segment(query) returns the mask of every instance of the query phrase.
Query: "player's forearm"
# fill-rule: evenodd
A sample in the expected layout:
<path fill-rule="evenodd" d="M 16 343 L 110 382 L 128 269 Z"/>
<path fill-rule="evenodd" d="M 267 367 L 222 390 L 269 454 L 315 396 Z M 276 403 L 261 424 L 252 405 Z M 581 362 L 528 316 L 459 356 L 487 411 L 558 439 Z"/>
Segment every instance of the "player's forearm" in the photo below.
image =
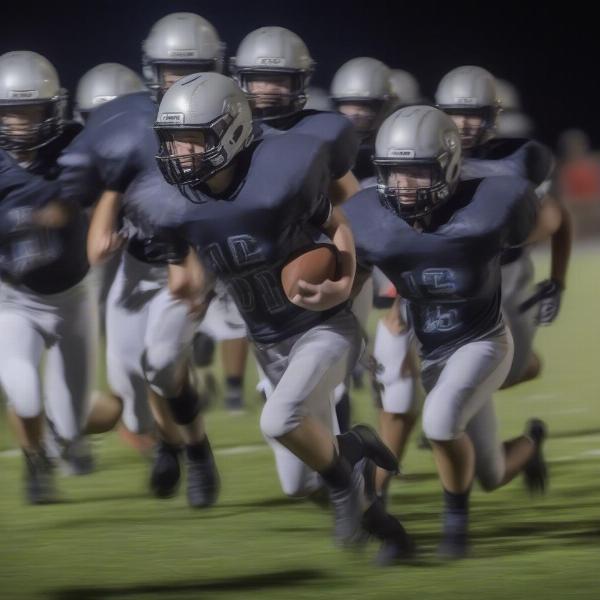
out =
<path fill-rule="evenodd" d="M 561 224 L 551 239 L 551 278 L 556 281 L 564 288 L 566 283 L 566 278 L 570 257 L 572 244 L 573 234 L 572 218 L 568 210 L 563 206 L 561 206 L 562 218 Z"/>
<path fill-rule="evenodd" d="M 333 206 L 338 206 L 342 204 L 359 191 L 360 191 L 360 184 L 352 172 L 353 171 L 348 171 L 345 175 L 338 179 L 332 181 L 329 187 L 329 191 L 328 195 Z"/>
<path fill-rule="evenodd" d="M 550 196 L 547 196 L 540 209 L 537 217 L 537 221 L 532 231 L 530 232 L 525 244 L 533 244 L 545 240 L 554 235 L 561 225 L 562 216 L 560 204 Z"/>
<path fill-rule="evenodd" d="M 95 207 L 88 232 L 87 245 L 87 249 L 88 259 L 91 265 L 100 264 L 109 258 L 120 246 L 122 241 L 117 234 L 117 225 L 118 217 L 121 205 L 121 194 L 114 191 L 105 191 Z"/>
<path fill-rule="evenodd" d="M 190 249 L 184 260 L 180 264 L 169 263 L 168 278 L 169 290 L 174 297 L 188 305 L 190 312 L 195 316 L 200 316 L 207 307 L 212 296 L 215 283 L 215 279 L 213 275 L 203 267 L 194 250 Z"/>
<path fill-rule="evenodd" d="M 355 275 L 356 269 L 356 257 L 354 239 L 349 223 L 343 214 L 340 208 L 334 207 L 327 227 L 326 232 L 332 240 L 339 254 L 340 279 L 348 276 L 351 285 Z"/>

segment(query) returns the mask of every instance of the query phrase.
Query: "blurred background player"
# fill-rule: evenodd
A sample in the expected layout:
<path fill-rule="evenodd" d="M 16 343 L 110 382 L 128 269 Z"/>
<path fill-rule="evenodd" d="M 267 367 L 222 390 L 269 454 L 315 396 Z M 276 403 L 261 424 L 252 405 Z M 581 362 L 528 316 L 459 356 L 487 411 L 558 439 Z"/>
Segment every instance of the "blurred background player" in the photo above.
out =
<path fill-rule="evenodd" d="M 119 63 L 102 63 L 87 71 L 80 79 L 77 85 L 74 101 L 74 117 L 84 126 L 92 111 L 105 103 L 122 96 L 147 90 L 145 83 L 135 71 Z M 121 416 L 123 409 L 122 401 L 115 396 L 108 396 L 100 392 L 97 385 L 91 396 L 91 404 L 86 425 L 86 433 L 100 433 L 112 429 Z M 100 334 L 105 338 L 106 328 L 106 300 L 121 260 L 121 250 L 118 250 L 104 262 L 92 269 L 93 281 L 97 295 Z M 154 445 L 154 436 L 150 433 L 138 436 L 131 433 L 125 426 L 120 431 L 126 439 L 136 448 L 144 452 L 149 451 Z M 103 360 L 107 357 L 104 353 Z"/>
<path fill-rule="evenodd" d="M 91 115 L 83 132 L 61 158 L 64 170 L 61 182 L 66 193 L 86 206 L 96 203 L 88 237 L 88 255 L 92 264 L 100 264 L 126 243 L 119 268 L 108 296 L 106 323 L 108 379 L 111 390 L 123 402 L 123 422 L 129 430 L 139 433 L 150 431 L 155 425 L 146 399 L 149 393 L 160 428 L 160 438 L 150 479 L 151 489 L 157 497 L 170 497 L 177 488 L 180 477 L 179 457 L 182 439 L 185 444 L 188 481 L 187 498 L 192 507 L 210 507 L 216 500 L 219 487 L 218 474 L 202 418 L 203 401 L 190 377 L 189 356 L 195 325 L 185 306 L 171 295 L 167 286 L 167 264 L 173 248 L 169 240 L 161 238 L 156 229 L 178 206 L 168 204 L 153 190 L 136 193 L 135 183 L 149 171 L 157 171 L 155 156 L 159 147 L 153 130 L 156 102 L 146 91 L 119 97 L 97 108 Z M 218 70 L 222 68 L 223 46 L 213 26 L 200 16 L 190 13 L 172 13 L 155 23 L 143 45 L 143 74 L 149 87 L 159 99 L 171 85 L 184 75 L 201 70 Z"/>
<path fill-rule="evenodd" d="M 496 78 L 495 81 L 497 99 L 502 109 L 497 116 L 496 125 L 496 135 L 500 138 L 532 138 L 535 129 L 533 120 L 523 110 L 520 95 L 516 87 L 511 83 L 504 79 Z"/>
<path fill-rule="evenodd" d="M 546 474 L 540 448 L 546 432 L 542 422 L 533 421 L 527 425 L 527 434 L 502 444 L 498 439 L 492 395 L 502 384 L 511 365 L 512 339 L 502 320 L 500 308 L 500 254 L 503 247 L 520 244 L 535 233 L 538 200 L 526 180 L 514 176 L 498 177 L 460 182 L 461 147 L 458 129 L 450 118 L 441 111 L 429 106 L 409 106 L 394 113 L 382 124 L 376 139 L 374 162 L 378 170 L 378 186 L 365 189 L 343 207 L 354 229 L 358 259 L 364 266 L 379 265 L 409 304 L 409 311 L 422 356 L 421 376 L 427 392 L 423 412 L 423 428 L 433 447 L 434 457 L 444 493 L 444 518 L 441 556 L 449 558 L 463 557 L 468 551 L 468 502 L 474 476 L 487 491 L 505 484 L 524 471 L 530 489 L 544 487 Z"/>
<path fill-rule="evenodd" d="M 245 36 L 231 60 L 231 73 L 247 96 L 255 122 L 260 123 L 263 135 L 277 134 L 284 131 L 311 135 L 325 143 L 329 149 L 332 180 L 329 186 L 328 193 L 333 205 L 340 205 L 359 190 L 359 185 L 349 167 L 354 159 L 357 147 L 356 135 L 346 119 L 334 113 L 305 108 L 309 95 L 308 88 L 314 69 L 315 64 L 305 43 L 296 33 L 281 27 L 261 27 Z M 340 430 L 347 431 L 350 425 L 349 399 L 346 393 L 338 393 L 337 411 Z M 267 378 L 263 377 L 259 386 L 267 395 L 271 392 Z M 358 310 L 360 299 L 354 299 L 354 310 Z"/>
<path fill-rule="evenodd" d="M 534 276 L 533 264 L 527 248 L 507 249 L 502 256 L 502 309 L 514 339 L 515 348 L 513 361 L 504 388 L 537 377 L 541 369 L 541 361 L 532 346 L 537 325 L 547 325 L 556 318 L 565 286 L 572 241 L 572 228 L 570 215 L 551 188 L 555 162 L 550 150 L 535 140 L 524 138 L 501 138 L 496 135 L 496 120 L 500 108 L 495 79 L 491 73 L 477 66 L 462 66 L 454 69 L 445 75 L 439 83 L 436 93 L 436 105 L 450 115 L 459 129 L 465 156 L 460 175 L 464 180 L 497 175 L 510 175 L 524 177 L 536 188 L 536 192 L 542 203 L 539 216 L 539 231 L 545 232 L 536 239 L 550 238 L 552 253 L 550 278 L 538 284 L 535 292 L 532 285 Z"/>
<path fill-rule="evenodd" d="M 353 172 L 363 187 L 367 179 L 373 177 L 374 172 L 370 159 L 373 149 L 376 132 L 383 121 L 393 108 L 396 100 L 393 95 L 390 83 L 390 69 L 383 63 L 376 59 L 368 57 L 358 57 L 350 60 L 343 64 L 335 73 L 330 86 L 330 97 L 337 110 L 351 121 L 360 139 L 360 146 Z"/>
<path fill-rule="evenodd" d="M 0 329 L 3 341 L 0 347 L 0 383 L 8 399 L 17 436 L 26 460 L 25 482 L 27 499 L 33 504 L 56 500 L 52 470 L 43 439 L 45 407 L 50 434 L 47 439 L 56 443 L 55 457 L 61 459 L 76 474 L 88 473 L 93 467 L 93 461 L 82 434 L 88 403 L 89 385 L 93 376 L 96 322 L 92 295 L 85 278 L 89 268 L 85 253 L 87 219 L 77 207 L 63 202 L 56 181 L 59 174 L 57 156 L 81 128 L 65 120 L 66 92 L 60 85 L 56 70 L 46 58 L 34 52 L 18 51 L 0 55 L 0 154 L 2 161 L 0 180 L 2 218 L 5 228 L 1 242 L 4 257 L 0 293 Z M 38 374 L 46 350 L 43 386 Z"/>
<path fill-rule="evenodd" d="M 376 402 L 380 408 L 379 421 L 382 438 L 395 455 L 401 458 L 404 450 L 404 446 L 415 420 L 416 387 L 415 382 L 417 375 L 411 351 L 411 341 L 405 321 L 401 316 L 406 310 L 396 296 L 394 286 L 377 267 L 373 272 L 372 282 L 368 279 L 359 296 L 365 300 L 364 315 L 365 324 L 373 301 L 377 308 L 390 308 L 385 317 L 379 320 L 374 341 L 373 354 L 376 372 L 374 379 Z M 336 73 L 332 81 L 330 95 L 338 110 L 351 120 L 361 140 L 358 157 L 354 169 L 363 189 L 375 184 L 375 171 L 371 160 L 374 150 L 375 136 L 380 125 L 397 104 L 404 101 L 394 94 L 392 83 L 394 74 L 387 66 L 373 58 L 363 57 L 347 61 Z M 396 89 L 402 78 L 405 98 L 415 94 L 414 84 L 405 73 L 396 77 Z M 390 476 L 388 471 L 377 469 L 377 487 L 380 492 L 385 486 Z"/>

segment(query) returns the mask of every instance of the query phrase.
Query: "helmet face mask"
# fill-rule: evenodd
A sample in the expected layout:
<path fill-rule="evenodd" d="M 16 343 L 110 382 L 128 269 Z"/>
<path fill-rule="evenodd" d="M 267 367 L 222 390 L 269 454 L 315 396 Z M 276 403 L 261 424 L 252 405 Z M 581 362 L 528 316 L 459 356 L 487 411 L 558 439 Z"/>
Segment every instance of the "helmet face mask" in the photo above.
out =
<path fill-rule="evenodd" d="M 384 121 L 379 130 L 375 142 L 375 155 L 372 160 L 377 172 L 377 189 L 381 205 L 411 224 L 428 216 L 446 202 L 454 192 L 459 181 L 461 161 L 461 147 L 459 133 L 452 119 L 442 111 L 427 105 L 415 105 L 397 110 Z"/>
<path fill-rule="evenodd" d="M 155 127 L 160 143 L 159 153 L 156 158 L 160 169 L 166 181 L 172 185 L 183 186 L 195 186 L 204 182 L 228 164 L 228 156 L 221 142 L 223 134 L 236 118 L 232 114 L 227 113 L 212 122 L 198 127 L 171 128 Z"/>
<path fill-rule="evenodd" d="M 443 156 L 438 159 L 401 161 L 390 159 L 373 159 L 377 174 L 377 188 L 382 205 L 403 219 L 412 222 L 428 215 L 445 202 L 450 196 L 453 190 L 446 180 L 445 173 L 442 164 L 444 160 Z"/>
<path fill-rule="evenodd" d="M 306 73 L 301 71 L 280 69 L 276 70 L 258 69 L 238 69 L 236 78 L 245 93 L 249 103 L 255 120 L 265 121 L 290 116 L 302 110 L 307 101 L 306 88 L 309 78 Z"/>
<path fill-rule="evenodd" d="M 0 101 L 0 147 L 9 151 L 26 152 L 38 149 L 50 143 L 62 133 L 64 126 L 64 118 L 66 107 L 66 95 L 62 93 L 50 99 L 27 101 Z"/>

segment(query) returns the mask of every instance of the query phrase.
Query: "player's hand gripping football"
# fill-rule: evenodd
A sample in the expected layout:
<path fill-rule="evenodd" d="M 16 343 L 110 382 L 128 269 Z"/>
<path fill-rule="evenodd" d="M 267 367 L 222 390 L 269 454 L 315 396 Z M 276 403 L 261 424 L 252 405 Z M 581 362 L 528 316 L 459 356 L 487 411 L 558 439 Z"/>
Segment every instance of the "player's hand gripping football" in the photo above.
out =
<path fill-rule="evenodd" d="M 299 293 L 295 295 L 291 302 L 305 309 L 316 311 L 323 311 L 334 307 L 344 302 L 349 298 L 352 287 L 353 277 L 349 276 L 344 276 L 335 281 L 327 280 L 319 284 L 311 284 L 302 280 L 298 280 L 298 285 Z"/>

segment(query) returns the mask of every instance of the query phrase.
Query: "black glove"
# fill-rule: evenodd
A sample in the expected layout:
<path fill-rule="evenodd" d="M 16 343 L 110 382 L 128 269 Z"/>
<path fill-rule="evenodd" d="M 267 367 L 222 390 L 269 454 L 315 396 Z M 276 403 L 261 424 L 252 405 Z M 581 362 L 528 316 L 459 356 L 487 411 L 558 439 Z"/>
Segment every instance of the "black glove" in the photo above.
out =
<path fill-rule="evenodd" d="M 521 313 L 525 312 L 534 306 L 538 305 L 536 319 L 537 325 L 548 325 L 554 321 L 558 314 L 560 309 L 561 297 L 563 289 L 562 285 L 553 279 L 548 279 L 537 284 L 535 293 L 520 305 L 519 309 Z"/>

